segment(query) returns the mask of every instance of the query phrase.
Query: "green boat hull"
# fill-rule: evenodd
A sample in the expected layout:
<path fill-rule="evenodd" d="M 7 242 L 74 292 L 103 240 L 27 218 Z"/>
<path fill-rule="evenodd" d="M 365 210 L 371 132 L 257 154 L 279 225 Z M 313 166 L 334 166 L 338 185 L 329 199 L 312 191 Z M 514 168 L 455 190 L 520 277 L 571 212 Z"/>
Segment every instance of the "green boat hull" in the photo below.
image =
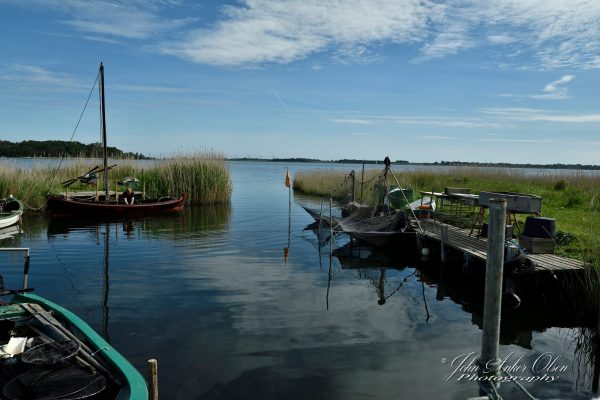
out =
<path fill-rule="evenodd" d="M 112 367 L 113 371 L 120 379 L 122 384 L 118 393 L 115 398 L 119 400 L 148 400 L 148 392 L 145 380 L 137 370 L 119 353 L 86 323 L 80 318 L 69 310 L 40 296 L 29 293 L 22 293 L 15 296 L 11 301 L 12 306 L 6 306 L 6 313 L 18 313 L 18 309 L 13 308 L 16 305 L 26 303 L 33 303 L 52 313 L 55 318 L 64 323 L 68 324 L 68 329 L 79 336 L 85 338 L 84 342 L 89 348 L 95 352 L 96 356 L 101 358 Z M 2 315 L 6 318 L 9 315 Z"/>

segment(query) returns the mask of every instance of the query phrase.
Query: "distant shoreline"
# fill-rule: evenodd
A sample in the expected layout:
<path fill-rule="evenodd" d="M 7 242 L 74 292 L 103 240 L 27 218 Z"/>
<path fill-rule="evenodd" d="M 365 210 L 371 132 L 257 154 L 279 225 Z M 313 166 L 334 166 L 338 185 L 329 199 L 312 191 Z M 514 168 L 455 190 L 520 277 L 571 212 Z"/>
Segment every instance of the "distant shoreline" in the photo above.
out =
<path fill-rule="evenodd" d="M 482 167 L 520 168 L 553 169 L 591 170 L 600 170 L 600 165 L 564 164 L 557 163 L 555 164 L 528 164 L 506 163 L 467 162 L 456 161 L 426 162 L 412 162 L 401 160 L 392 161 L 392 165 L 436 166 Z M 324 160 L 304 158 L 274 158 L 270 159 L 262 158 L 245 158 L 226 158 L 227 161 L 269 162 L 311 163 L 342 164 L 355 164 L 376 165 L 383 165 L 383 160 L 357 160 L 353 159 L 333 160 Z"/>

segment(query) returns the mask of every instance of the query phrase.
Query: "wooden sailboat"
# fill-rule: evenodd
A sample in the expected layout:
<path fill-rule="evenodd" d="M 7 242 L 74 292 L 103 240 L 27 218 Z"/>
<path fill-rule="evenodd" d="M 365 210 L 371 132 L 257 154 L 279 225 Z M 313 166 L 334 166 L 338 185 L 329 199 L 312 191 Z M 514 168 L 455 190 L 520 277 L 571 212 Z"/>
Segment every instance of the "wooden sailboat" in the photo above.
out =
<path fill-rule="evenodd" d="M 113 166 L 108 167 L 108 156 L 106 134 L 106 121 L 104 87 L 104 68 L 101 62 L 99 73 L 100 97 L 103 154 L 103 169 L 95 172 L 103 172 L 104 197 L 90 196 L 85 197 L 54 194 L 49 194 L 47 200 L 47 208 L 54 216 L 85 215 L 90 217 L 99 216 L 108 216 L 133 215 L 182 210 L 188 197 L 185 193 L 178 198 L 162 197 L 155 199 L 136 199 L 133 204 L 119 203 L 115 192 L 115 198 L 111 199 L 109 191 L 108 172 Z"/>

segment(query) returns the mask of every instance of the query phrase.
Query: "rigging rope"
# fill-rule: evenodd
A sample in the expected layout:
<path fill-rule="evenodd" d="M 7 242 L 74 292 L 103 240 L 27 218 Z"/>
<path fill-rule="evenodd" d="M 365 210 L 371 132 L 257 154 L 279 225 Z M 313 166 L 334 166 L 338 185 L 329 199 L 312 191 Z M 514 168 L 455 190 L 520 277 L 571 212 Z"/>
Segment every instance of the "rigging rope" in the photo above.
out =
<path fill-rule="evenodd" d="M 98 81 L 99 75 L 99 71 L 91 89 L 81 113 L 68 143 L 71 143 L 79 126 L 84 114 L 92 94 L 96 85 Z M 52 179 L 48 187 L 48 192 L 52 186 L 56 174 L 61 167 L 64 160 L 65 155 L 63 154 L 60 159 L 59 164 L 56 168 L 53 173 Z M 48 201 L 46 200 L 42 206 Z"/>
<path fill-rule="evenodd" d="M 390 171 L 404 198 L 408 205 L 409 204 L 408 199 L 407 199 L 405 194 L 401 187 L 398 180 L 393 172 L 390 167 Z M 424 231 L 423 230 L 420 224 L 419 220 L 414 212 L 411 207 L 409 207 L 410 211 L 415 219 L 415 221 L 416 221 L 420 231 Z"/>

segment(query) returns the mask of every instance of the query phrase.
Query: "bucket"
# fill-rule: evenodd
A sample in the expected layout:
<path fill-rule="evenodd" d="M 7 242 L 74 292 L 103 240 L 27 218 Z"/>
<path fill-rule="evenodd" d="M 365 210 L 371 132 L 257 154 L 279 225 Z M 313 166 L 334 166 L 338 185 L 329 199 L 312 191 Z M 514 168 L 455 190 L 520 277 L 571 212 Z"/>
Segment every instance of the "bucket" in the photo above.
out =
<path fill-rule="evenodd" d="M 526 220 L 523 235 L 528 237 L 535 238 L 556 238 L 556 234 L 555 219 L 551 218 L 537 217 L 530 216 L 526 218 Z"/>

